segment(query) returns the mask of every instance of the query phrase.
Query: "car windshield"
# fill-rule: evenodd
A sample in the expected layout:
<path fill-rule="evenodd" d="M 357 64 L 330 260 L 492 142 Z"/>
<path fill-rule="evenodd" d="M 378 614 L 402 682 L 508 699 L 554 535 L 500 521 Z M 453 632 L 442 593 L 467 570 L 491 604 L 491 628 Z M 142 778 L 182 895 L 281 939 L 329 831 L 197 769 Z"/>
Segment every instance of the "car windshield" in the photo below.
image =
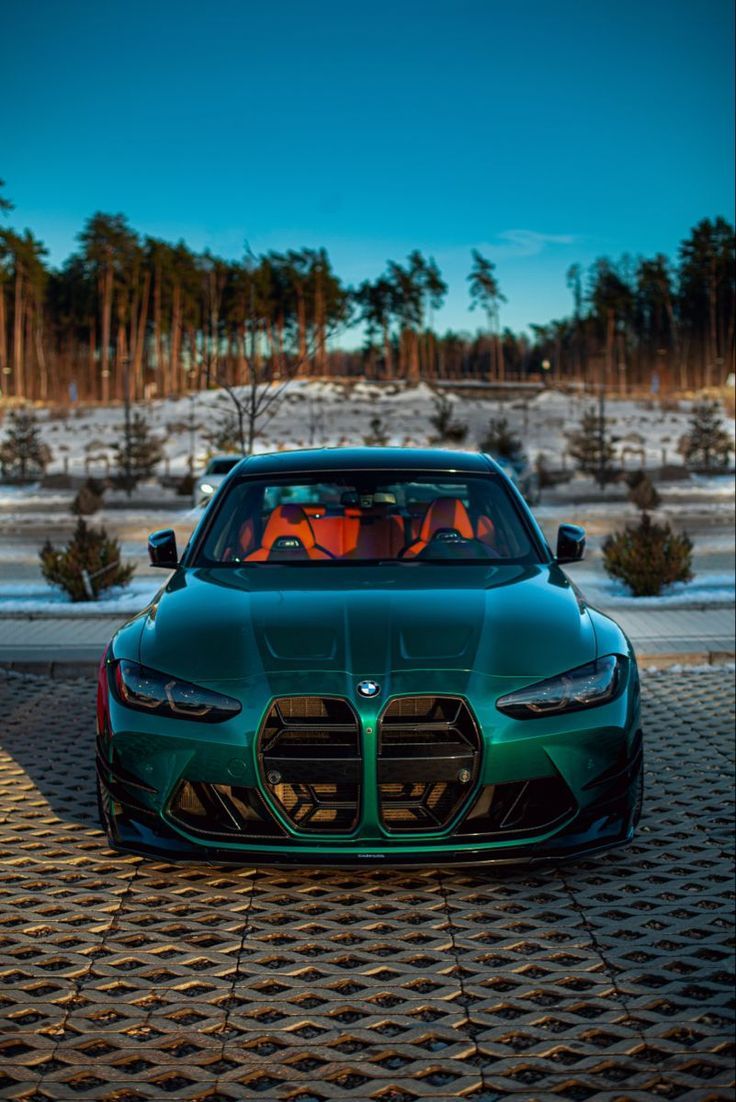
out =
<path fill-rule="evenodd" d="M 215 509 L 196 545 L 192 564 L 200 566 L 284 563 L 301 565 L 356 562 L 425 561 L 457 563 L 500 561 L 523 563 L 540 562 L 540 549 L 519 504 L 513 499 L 501 476 L 431 472 L 361 471 L 265 478 L 237 478 L 215 504 Z"/>
<path fill-rule="evenodd" d="M 210 460 L 206 469 L 205 473 L 213 475 L 224 475 L 230 472 L 239 461 L 241 457 L 235 457 L 229 458 L 219 458 Z"/>

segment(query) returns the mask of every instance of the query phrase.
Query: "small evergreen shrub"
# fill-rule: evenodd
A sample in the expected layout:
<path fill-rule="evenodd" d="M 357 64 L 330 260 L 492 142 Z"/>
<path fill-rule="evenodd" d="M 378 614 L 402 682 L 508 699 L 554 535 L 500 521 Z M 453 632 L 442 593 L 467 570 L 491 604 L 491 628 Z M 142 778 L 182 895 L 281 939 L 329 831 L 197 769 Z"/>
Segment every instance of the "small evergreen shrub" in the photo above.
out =
<path fill-rule="evenodd" d="M 615 450 L 614 446 L 616 439 L 610 435 L 608 419 L 592 408 L 584 413 L 578 429 L 568 434 L 568 452 L 575 461 L 580 471 L 593 477 L 599 487 L 603 490 L 607 484 L 616 480 L 621 472 L 614 465 Z"/>
<path fill-rule="evenodd" d="M 630 589 L 634 596 L 658 596 L 664 587 L 675 582 L 687 582 L 693 579 L 692 564 L 692 543 L 687 535 L 674 532 L 668 523 L 658 524 L 653 522 L 648 514 L 644 511 L 638 524 L 629 526 L 607 538 L 602 547 L 604 567 L 609 576 L 622 580 Z"/>
<path fill-rule="evenodd" d="M 72 513 L 78 516 L 91 515 L 98 511 L 103 504 L 104 484 L 99 480 L 92 478 L 88 478 L 78 491 L 72 503 L 71 508 Z"/>
<path fill-rule="evenodd" d="M 73 535 L 65 548 L 56 550 L 48 540 L 40 550 L 41 571 L 47 581 L 64 589 L 74 602 L 97 600 L 101 592 L 113 586 L 126 586 L 134 573 L 134 565 L 122 565 L 119 541 L 108 536 L 104 528 L 90 528 L 80 515 Z"/>
<path fill-rule="evenodd" d="M 434 413 L 430 415 L 430 422 L 436 430 L 437 434 L 436 441 L 445 442 L 460 444 L 465 440 L 468 432 L 468 427 L 465 423 L 453 420 L 454 407 L 452 402 L 444 395 L 438 395 L 434 402 Z"/>
<path fill-rule="evenodd" d="M 514 435 L 505 417 L 491 419 L 486 435 L 479 442 L 480 452 L 487 453 L 498 458 L 513 460 L 519 456 L 523 449 L 522 441 Z"/>
<path fill-rule="evenodd" d="M 5 475 L 15 476 L 21 480 L 31 479 L 43 474 L 53 456 L 47 445 L 42 442 L 40 426 L 33 412 L 20 409 L 10 414 L 7 435 L 0 443 L 0 471 Z"/>
<path fill-rule="evenodd" d="M 629 487 L 629 500 L 643 512 L 655 511 L 661 503 L 661 498 L 657 490 L 647 475 L 642 470 L 631 472 L 625 479 Z"/>
<path fill-rule="evenodd" d="M 146 419 L 137 411 L 131 418 L 129 424 L 124 424 L 121 437 L 114 446 L 116 473 L 115 481 L 118 486 L 130 492 L 138 482 L 151 476 L 162 457 L 162 450 L 159 440 L 151 434 Z"/>
<path fill-rule="evenodd" d="M 384 446 L 388 444 L 389 437 L 380 416 L 376 415 L 371 419 L 370 424 L 371 431 L 368 435 L 364 436 L 364 443 L 369 446 Z"/>
<path fill-rule="evenodd" d="M 727 468 L 730 455 L 734 450 L 733 437 L 725 430 L 717 402 L 704 402 L 693 406 L 688 432 L 680 438 L 678 450 L 688 466 L 707 472 Z"/>

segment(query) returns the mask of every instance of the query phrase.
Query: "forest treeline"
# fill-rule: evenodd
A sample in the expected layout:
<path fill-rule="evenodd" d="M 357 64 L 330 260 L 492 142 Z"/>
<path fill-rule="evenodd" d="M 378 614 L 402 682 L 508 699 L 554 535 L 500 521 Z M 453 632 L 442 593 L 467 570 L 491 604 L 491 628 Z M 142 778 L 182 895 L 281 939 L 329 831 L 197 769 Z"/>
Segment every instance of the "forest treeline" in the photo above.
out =
<path fill-rule="evenodd" d="M 512 380 L 547 372 L 553 380 L 581 382 L 623 392 L 649 385 L 655 371 L 663 389 L 720 386 L 733 369 L 736 275 L 734 227 L 721 217 L 699 221 L 680 245 L 677 257 L 599 259 L 587 269 L 575 264 L 567 272 L 572 311 L 566 318 L 531 326 L 532 338 L 500 325 L 504 297 L 494 263 L 475 250 L 470 257 L 466 291 L 480 321 L 477 333 L 435 332 L 434 319 L 449 289 L 435 261 L 415 250 L 403 262 L 389 261 L 384 274 L 353 287 L 342 282 L 324 249 L 297 249 L 229 260 L 137 233 L 122 214 L 93 214 L 78 235 L 78 248 L 59 269 L 48 267 L 46 249 L 30 230 L 10 229 L 12 204 L 0 198 L 4 219 L 0 229 L 0 369 L 3 396 L 44 401 L 66 400 L 71 392 L 84 401 L 121 399 L 127 386 L 131 397 L 178 394 L 216 383 L 233 385 L 288 376 L 364 375 L 370 378 Z M 334 337 L 359 323 L 366 338 L 354 352 L 334 345 Z"/>

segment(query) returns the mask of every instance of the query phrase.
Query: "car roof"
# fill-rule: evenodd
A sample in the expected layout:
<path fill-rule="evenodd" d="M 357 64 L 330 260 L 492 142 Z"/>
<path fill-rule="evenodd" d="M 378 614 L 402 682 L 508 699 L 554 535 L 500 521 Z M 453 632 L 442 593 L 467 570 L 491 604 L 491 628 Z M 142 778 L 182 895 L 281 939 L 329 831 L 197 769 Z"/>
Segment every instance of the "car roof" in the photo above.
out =
<path fill-rule="evenodd" d="M 303 473 L 354 470 L 386 470 L 439 471 L 445 473 L 486 473 L 497 467 L 488 456 L 471 452 L 441 449 L 398 447 L 370 447 L 366 446 L 304 449 L 262 454 L 246 457 L 236 470 L 240 474 L 257 475 Z"/>

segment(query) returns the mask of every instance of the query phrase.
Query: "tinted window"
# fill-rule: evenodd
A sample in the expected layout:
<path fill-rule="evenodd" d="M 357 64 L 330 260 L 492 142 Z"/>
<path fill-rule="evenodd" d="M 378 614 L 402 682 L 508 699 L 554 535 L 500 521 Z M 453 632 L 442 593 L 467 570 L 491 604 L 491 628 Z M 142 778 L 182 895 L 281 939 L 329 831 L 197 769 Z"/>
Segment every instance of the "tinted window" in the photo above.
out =
<path fill-rule="evenodd" d="M 526 519 L 501 478 L 495 475 L 466 475 L 411 472 L 356 471 L 310 477 L 236 480 L 220 501 L 196 553 L 196 565 L 282 563 L 375 562 L 402 559 L 422 561 L 467 562 L 504 561 L 522 563 L 539 561 L 540 555 Z"/>
<path fill-rule="evenodd" d="M 238 462 L 240 462 L 240 457 L 232 457 L 234 458 L 212 459 L 208 465 L 206 473 L 218 475 L 223 475 L 229 473 Z"/>

